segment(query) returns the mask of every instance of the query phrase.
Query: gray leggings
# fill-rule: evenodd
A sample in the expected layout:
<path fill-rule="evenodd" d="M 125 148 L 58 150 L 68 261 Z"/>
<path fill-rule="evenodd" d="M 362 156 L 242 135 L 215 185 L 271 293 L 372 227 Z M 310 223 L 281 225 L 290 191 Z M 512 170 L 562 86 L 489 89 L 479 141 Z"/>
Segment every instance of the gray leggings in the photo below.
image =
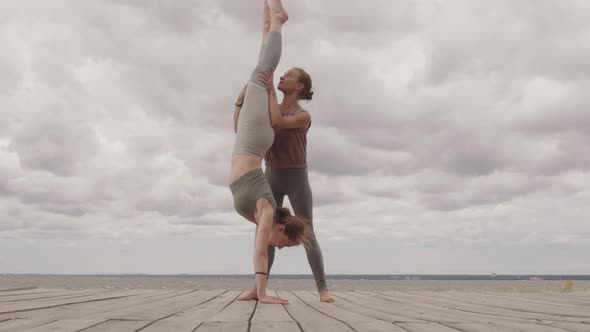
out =
<path fill-rule="evenodd" d="M 311 235 L 311 246 L 306 249 L 307 258 L 316 282 L 318 291 L 327 290 L 322 253 L 313 230 L 313 205 L 312 192 L 309 184 L 307 168 L 291 169 L 274 169 L 267 166 L 265 173 L 267 179 L 271 187 L 277 206 L 282 207 L 284 196 L 288 197 L 293 209 L 295 215 L 302 216 L 310 221 Z M 268 257 L 269 273 L 274 260 L 275 250 L 274 246 L 268 246 Z"/>
<path fill-rule="evenodd" d="M 276 31 L 270 31 L 268 35 L 268 39 L 266 44 L 262 44 L 259 55 L 258 63 L 251 75 L 250 81 L 262 87 L 266 85 L 259 80 L 258 75 L 262 72 L 268 72 L 270 73 L 274 71 L 279 63 L 282 51 L 282 36 L 280 32 Z"/>
<path fill-rule="evenodd" d="M 262 72 L 270 72 L 274 70 L 278 64 L 280 59 L 282 46 L 282 38 L 280 32 L 272 31 L 269 34 L 267 44 L 262 46 L 259 56 L 258 63 L 252 73 L 248 83 L 243 105 L 238 118 L 236 136 L 232 154 L 255 156 L 262 159 L 267 151 L 272 145 L 274 138 L 274 131 L 271 124 L 269 109 L 269 96 L 265 85 L 259 80 L 258 75 Z"/>

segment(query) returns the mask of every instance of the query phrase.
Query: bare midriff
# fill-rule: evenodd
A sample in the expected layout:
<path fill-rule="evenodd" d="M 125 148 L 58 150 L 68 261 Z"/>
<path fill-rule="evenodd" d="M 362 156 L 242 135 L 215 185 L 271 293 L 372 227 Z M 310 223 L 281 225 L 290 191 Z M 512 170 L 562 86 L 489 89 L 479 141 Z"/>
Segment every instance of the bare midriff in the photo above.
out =
<path fill-rule="evenodd" d="M 236 154 L 232 155 L 230 172 L 229 177 L 229 184 L 232 183 L 243 175 L 253 170 L 261 168 L 262 158 L 256 157 L 257 156 L 243 155 Z"/>

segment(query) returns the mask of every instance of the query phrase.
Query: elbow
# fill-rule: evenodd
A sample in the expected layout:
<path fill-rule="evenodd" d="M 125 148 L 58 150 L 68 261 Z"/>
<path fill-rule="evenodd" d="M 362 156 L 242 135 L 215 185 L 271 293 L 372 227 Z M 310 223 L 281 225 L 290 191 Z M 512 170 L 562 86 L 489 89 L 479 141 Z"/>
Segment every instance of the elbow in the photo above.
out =
<path fill-rule="evenodd" d="M 276 130 L 276 129 L 280 129 L 282 124 L 280 120 L 273 120 L 275 121 L 271 121 L 271 124 L 272 128 Z"/>
<path fill-rule="evenodd" d="M 267 248 L 262 248 L 264 249 L 256 249 L 254 253 L 254 258 L 257 259 L 255 258 L 263 259 L 267 259 L 268 257 Z"/>

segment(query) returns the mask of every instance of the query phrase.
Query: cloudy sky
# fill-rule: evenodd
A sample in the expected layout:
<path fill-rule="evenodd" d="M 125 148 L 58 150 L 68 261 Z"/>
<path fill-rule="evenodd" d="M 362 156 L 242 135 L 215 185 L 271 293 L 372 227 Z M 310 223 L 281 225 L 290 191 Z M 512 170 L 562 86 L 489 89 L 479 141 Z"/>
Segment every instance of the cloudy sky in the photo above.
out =
<path fill-rule="evenodd" d="M 315 89 L 314 101 L 302 104 L 313 116 L 308 148 L 310 179 L 314 195 L 314 222 L 328 274 L 407 273 L 589 274 L 590 221 L 590 2 L 583 0 L 468 1 L 406 0 L 341 1 L 283 0 L 291 18 L 283 30 L 283 55 L 277 73 L 299 65 L 311 73 Z M 0 9 L 0 273 L 190 273 L 199 274 L 252 273 L 253 225 L 234 212 L 227 180 L 233 140 L 233 103 L 256 61 L 260 42 L 261 0 L 130 1 L 1 1 Z M 311 273 L 302 247 L 278 251 L 274 273 Z"/>

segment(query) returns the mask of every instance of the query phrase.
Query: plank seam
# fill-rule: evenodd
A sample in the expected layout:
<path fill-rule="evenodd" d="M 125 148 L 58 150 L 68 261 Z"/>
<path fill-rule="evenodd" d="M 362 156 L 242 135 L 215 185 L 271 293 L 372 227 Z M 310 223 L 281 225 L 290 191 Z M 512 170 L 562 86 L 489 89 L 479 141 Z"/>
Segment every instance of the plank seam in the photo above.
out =
<path fill-rule="evenodd" d="M 310 308 L 320 313 L 321 314 L 336 320 L 344 324 L 350 328 L 351 330 L 356 332 L 356 328 L 355 330 L 351 325 L 346 322 L 339 319 L 323 312 L 310 305 L 298 296 L 292 291 L 290 291 L 291 293 L 301 301 Z"/>
<path fill-rule="evenodd" d="M 487 313 L 483 312 L 473 311 L 445 306 L 440 304 L 436 304 L 436 306 L 450 310 L 462 312 L 472 313 L 473 314 L 484 315 L 496 317 L 504 317 L 516 319 L 529 322 L 530 323 L 534 323 L 536 324 L 540 322 L 540 319 L 536 318 L 516 317 L 518 316 L 503 315 Z M 372 293 L 376 295 L 376 297 L 380 298 L 384 300 L 389 300 L 381 296 L 389 296 L 389 295 L 376 292 Z M 570 322 L 572 321 L 557 320 L 556 318 L 555 321 L 560 322 Z M 436 322 L 435 320 L 430 322 Z"/>
<path fill-rule="evenodd" d="M 404 327 L 397 324 L 397 322 L 395 322 L 391 323 L 395 326 L 396 326 L 401 329 L 408 332 L 412 332 L 412 331 Z M 401 321 L 400 323 L 402 323 Z"/>
<path fill-rule="evenodd" d="M 243 292 L 237 294 L 235 298 L 218 311 L 216 314 L 222 311 L 234 302 Z M 195 327 L 192 331 L 193 332 L 195 331 L 203 325 L 207 320 L 203 320 L 202 322 Z"/>
<path fill-rule="evenodd" d="M 154 324 L 159 321 L 170 317 L 178 314 L 185 311 L 201 305 L 210 301 L 228 292 L 228 289 L 224 291 L 215 295 L 209 299 L 190 307 L 176 312 L 157 319 L 138 329 L 135 331 L 140 331 Z"/>
<path fill-rule="evenodd" d="M 99 322 L 90 326 L 83 328 L 79 330 L 74 331 L 76 332 L 80 332 L 94 327 L 104 323 L 108 321 L 108 318 L 107 320 Z"/>
<path fill-rule="evenodd" d="M 90 295 L 97 295 L 104 294 L 112 292 L 113 291 L 102 291 L 100 292 L 90 293 L 86 293 L 70 296 L 66 294 L 54 296 L 48 296 L 36 297 L 28 299 L 16 299 L 12 300 L 0 301 L 0 303 L 18 302 L 34 300 L 47 299 L 69 299 L 87 296 Z"/>
<path fill-rule="evenodd" d="M 426 318 L 410 317 L 404 317 L 410 319 L 420 320 L 420 322 L 412 321 L 395 321 L 391 323 L 445 323 L 449 324 L 454 323 L 466 323 L 462 321 L 457 321 L 443 322 L 430 319 Z M 382 297 L 378 296 L 374 296 L 377 298 L 394 303 L 400 304 L 404 304 L 397 301 L 393 301 L 387 298 Z M 391 314 L 389 312 L 369 307 L 365 306 L 364 307 L 368 309 L 378 311 L 387 314 Z M 367 300 L 363 298 L 358 296 L 355 297 L 365 300 Z M 448 309 L 452 309 L 453 308 L 449 308 L 441 307 L 442 308 Z M 380 295 L 378 294 L 372 293 L 375 295 Z M 357 305 L 362 306 L 361 304 L 357 304 Z M 352 303 L 354 302 L 348 301 Z M 397 315 L 399 314 L 394 314 Z"/>
<path fill-rule="evenodd" d="M 121 296 L 113 297 L 98 299 L 90 300 L 86 301 L 74 302 L 58 304 L 50 306 L 41 307 L 25 309 L 16 310 L 12 311 L 0 312 L 0 314 L 5 314 L 21 312 L 40 310 L 70 305 L 75 304 L 86 303 L 102 301 L 106 300 L 117 299 L 126 297 L 131 296 L 129 295 L 127 296 Z"/>
<path fill-rule="evenodd" d="M 251 328 L 251 321 L 256 311 L 257 307 L 257 306 L 259 302 L 260 301 L 256 300 L 256 304 L 255 304 L 252 312 L 248 320 L 248 327 L 247 331 L 250 332 Z"/>
<path fill-rule="evenodd" d="M 582 309 L 587 305 L 581 305 L 569 303 L 554 303 L 542 301 L 538 300 L 539 299 L 521 298 L 503 295 L 499 295 L 487 293 L 474 293 L 479 294 L 493 298 L 511 300 L 514 302 L 535 303 L 538 304 L 546 304 L 563 307 L 572 307 Z M 456 292 L 469 295 L 471 293 L 463 292 Z"/>
<path fill-rule="evenodd" d="M 282 304 L 283 307 L 292 320 L 296 323 L 298 327 L 300 332 L 304 332 L 304 331 L 301 325 L 292 315 L 289 311 L 288 308 L 285 304 Z M 278 294 L 277 295 L 278 297 Z"/>
<path fill-rule="evenodd" d="M 24 290 L 35 289 L 39 287 L 35 285 L 32 286 L 26 286 L 17 288 L 7 289 L 0 289 L 0 292 L 4 292 L 15 291 Z"/>
<path fill-rule="evenodd" d="M 336 294 L 332 294 L 332 296 L 336 297 L 343 301 L 348 302 L 352 304 L 357 306 L 362 307 L 368 310 L 380 312 L 384 314 L 392 315 L 394 315 L 389 312 L 388 312 L 370 307 L 357 303 L 355 303 Z M 385 322 L 394 324 L 397 321 L 391 321 L 377 317 L 370 317 L 372 318 L 380 320 Z M 332 304 L 344 310 L 346 310 L 351 311 L 348 309 L 346 309 L 334 302 Z M 363 315 L 365 315 L 357 312 L 355 312 L 354 313 Z M 404 317 L 409 319 L 412 317 Z M 398 322 L 402 322 L 404 321 L 400 321 Z"/>
<path fill-rule="evenodd" d="M 483 304 L 476 302 L 472 300 L 468 300 L 464 303 L 476 304 L 481 306 L 502 309 L 510 311 L 514 311 L 519 312 L 536 314 L 552 316 L 560 317 L 579 318 L 590 318 L 586 316 L 581 316 L 562 314 L 554 314 L 535 311 L 531 311 L 513 308 L 511 308 L 500 306 L 488 304 Z M 399 292 L 403 294 L 424 297 L 423 295 L 411 294 L 403 292 Z M 381 294 L 383 293 L 375 292 Z"/>

